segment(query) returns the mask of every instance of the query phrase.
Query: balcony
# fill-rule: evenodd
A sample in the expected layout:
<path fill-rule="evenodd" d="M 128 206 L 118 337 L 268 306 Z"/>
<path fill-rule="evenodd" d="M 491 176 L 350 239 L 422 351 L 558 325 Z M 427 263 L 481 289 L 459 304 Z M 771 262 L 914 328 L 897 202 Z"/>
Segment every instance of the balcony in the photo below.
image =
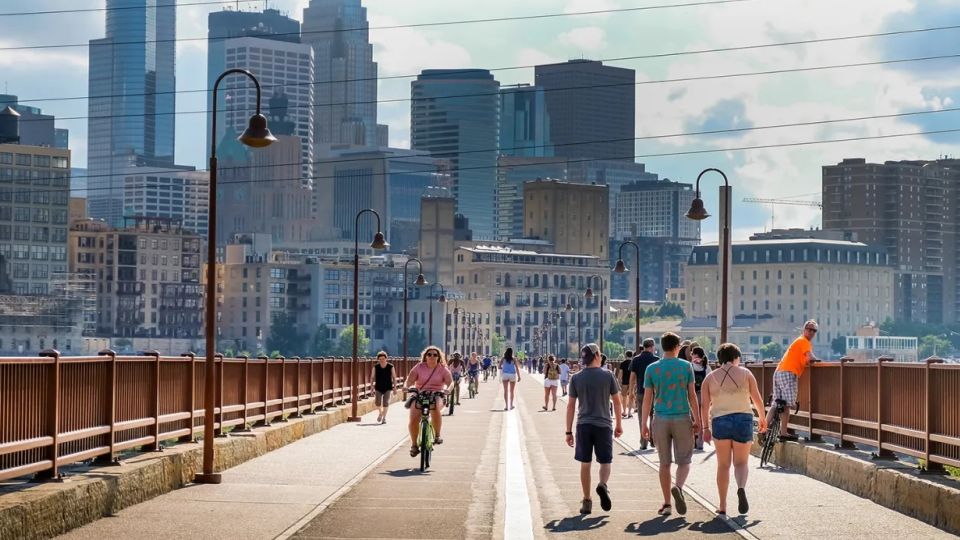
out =
<path fill-rule="evenodd" d="M 310 287 L 298 288 L 300 287 L 291 286 L 288 290 L 288 294 L 302 296 L 309 296 L 312 292 Z"/>
<path fill-rule="evenodd" d="M 144 292 L 144 283 L 137 283 L 117 282 L 117 294 L 122 296 L 129 295 L 142 295 Z"/>
<path fill-rule="evenodd" d="M 535 300 L 533 304 L 534 307 L 546 307 L 550 304 L 548 299 L 541 299 L 539 300 Z"/>
<path fill-rule="evenodd" d="M 507 299 L 497 298 L 494 303 L 496 307 L 502 307 L 510 305 L 510 303 L 509 299 Z"/>
<path fill-rule="evenodd" d="M 517 324 L 517 320 L 513 318 L 505 318 L 503 323 L 504 325 L 509 327 L 513 326 Z"/>
<path fill-rule="evenodd" d="M 526 307 L 530 306 L 531 303 L 529 299 L 517 299 L 516 304 L 517 307 Z"/>

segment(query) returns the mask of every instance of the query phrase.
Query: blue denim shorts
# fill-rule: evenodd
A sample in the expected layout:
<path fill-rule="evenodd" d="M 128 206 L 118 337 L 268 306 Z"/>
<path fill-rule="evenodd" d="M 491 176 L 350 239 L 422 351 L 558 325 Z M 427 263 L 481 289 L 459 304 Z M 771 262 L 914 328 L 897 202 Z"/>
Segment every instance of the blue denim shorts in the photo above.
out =
<path fill-rule="evenodd" d="M 714 439 L 727 440 L 731 440 L 741 443 L 748 443 L 753 441 L 753 422 L 754 418 L 752 414 L 742 413 L 736 413 L 717 417 L 712 419 L 712 435 Z"/>

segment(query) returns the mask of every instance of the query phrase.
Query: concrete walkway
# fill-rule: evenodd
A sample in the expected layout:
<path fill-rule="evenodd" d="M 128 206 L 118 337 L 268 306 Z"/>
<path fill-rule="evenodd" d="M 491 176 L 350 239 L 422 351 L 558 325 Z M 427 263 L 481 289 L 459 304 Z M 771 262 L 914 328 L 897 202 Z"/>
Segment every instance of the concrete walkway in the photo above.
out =
<path fill-rule="evenodd" d="M 802 538 L 806 540 L 844 538 L 865 540 L 883 537 L 935 540 L 957 537 L 918 520 L 801 474 L 771 466 L 761 470 L 758 458 L 750 457 L 750 474 L 746 488 L 751 508 L 749 515 L 731 518 L 746 536 L 764 539 Z M 719 502 L 716 480 L 717 460 L 712 446 L 706 445 L 704 451 L 695 453 L 693 464 L 686 488 L 711 511 L 715 512 Z M 621 445 L 646 466 L 654 470 L 659 466 L 659 459 L 656 450 L 639 451 L 640 432 L 639 421 L 636 414 L 633 419 L 623 420 L 624 430 Z M 736 486 L 732 473 L 728 497 L 728 508 L 732 516 L 736 506 Z M 542 376 L 534 374 L 533 378 L 542 384 Z"/>

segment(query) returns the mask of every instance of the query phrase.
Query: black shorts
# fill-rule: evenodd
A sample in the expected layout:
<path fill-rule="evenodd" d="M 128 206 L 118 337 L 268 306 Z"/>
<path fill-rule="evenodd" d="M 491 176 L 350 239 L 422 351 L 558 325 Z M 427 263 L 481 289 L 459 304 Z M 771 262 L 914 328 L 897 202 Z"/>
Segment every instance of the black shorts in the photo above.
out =
<path fill-rule="evenodd" d="M 576 460 L 583 463 L 588 463 L 592 462 L 594 453 L 596 456 L 597 462 L 601 464 L 608 464 L 612 463 L 613 457 L 613 429 L 609 427 L 601 427 L 590 424 L 578 424 L 576 428 L 575 455 Z"/>

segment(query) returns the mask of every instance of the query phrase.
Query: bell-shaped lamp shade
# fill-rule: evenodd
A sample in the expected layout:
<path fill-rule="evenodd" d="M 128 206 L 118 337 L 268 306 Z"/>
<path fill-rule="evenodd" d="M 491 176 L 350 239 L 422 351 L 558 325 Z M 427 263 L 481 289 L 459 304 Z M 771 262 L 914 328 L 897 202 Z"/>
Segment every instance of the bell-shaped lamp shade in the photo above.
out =
<path fill-rule="evenodd" d="M 594 294 L 592 288 L 590 287 L 588 287 L 584 295 L 585 298 L 593 298 Z"/>
<path fill-rule="evenodd" d="M 438 299 L 438 303 L 445 303 L 447 302 L 446 298 L 444 294 L 441 294 Z"/>
<path fill-rule="evenodd" d="M 462 316 L 461 319 L 461 324 L 466 324 L 467 318 L 464 316 Z"/>
<path fill-rule="evenodd" d="M 568 302 L 566 305 L 565 309 L 568 313 L 573 311 L 574 308 L 573 308 L 572 304 Z"/>
<path fill-rule="evenodd" d="M 384 236 L 382 232 L 377 231 L 372 242 L 370 245 L 371 248 L 377 250 L 382 250 L 386 249 L 390 246 L 386 241 Z"/>
<path fill-rule="evenodd" d="M 245 145 L 254 148 L 263 148 L 268 146 L 277 141 L 268 128 L 266 117 L 259 113 L 251 116 L 247 129 L 237 138 Z"/>
<path fill-rule="evenodd" d="M 418 276 L 416 282 L 415 280 L 415 285 L 418 286 L 424 286 L 428 284 L 423 274 L 421 272 Z"/>
<path fill-rule="evenodd" d="M 698 197 L 692 201 L 690 210 L 686 213 L 686 217 L 693 220 L 700 221 L 709 217 L 710 215 L 705 209 L 703 200 Z"/>
<path fill-rule="evenodd" d="M 616 273 L 620 274 L 627 273 L 628 271 L 627 267 L 625 265 L 623 260 L 619 259 L 616 264 L 614 271 Z"/>

